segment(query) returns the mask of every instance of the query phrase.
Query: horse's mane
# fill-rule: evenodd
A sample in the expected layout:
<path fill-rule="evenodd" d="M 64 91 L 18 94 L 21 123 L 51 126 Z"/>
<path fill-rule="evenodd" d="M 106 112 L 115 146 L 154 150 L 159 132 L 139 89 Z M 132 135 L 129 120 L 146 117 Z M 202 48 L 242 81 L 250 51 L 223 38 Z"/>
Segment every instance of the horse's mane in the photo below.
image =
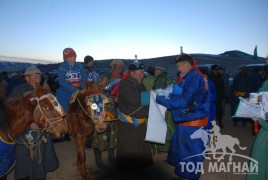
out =
<path fill-rule="evenodd" d="M 4 105 L 4 100 L 5 102 L 6 98 L 0 98 L 0 115 L 1 113 L 0 118 L 0 129 L 4 131 L 8 128 L 9 122 L 8 124 L 9 120 L 7 117 L 6 112 L 6 107 Z"/>
<path fill-rule="evenodd" d="M 0 100 L 0 129 L 4 131 L 9 127 L 10 118 L 8 117 L 6 111 L 7 113 L 8 109 L 12 109 L 16 108 L 19 104 L 19 102 L 24 101 L 22 100 L 34 91 L 30 91 L 25 93 L 21 96 L 7 97 L 1 97 Z"/>

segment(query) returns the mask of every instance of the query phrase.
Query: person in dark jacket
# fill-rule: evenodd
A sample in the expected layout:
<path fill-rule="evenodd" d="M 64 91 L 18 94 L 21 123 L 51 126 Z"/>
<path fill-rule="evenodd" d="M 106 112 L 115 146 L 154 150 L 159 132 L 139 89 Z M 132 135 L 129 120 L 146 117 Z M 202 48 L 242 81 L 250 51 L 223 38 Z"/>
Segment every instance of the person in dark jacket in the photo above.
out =
<path fill-rule="evenodd" d="M 146 119 L 148 115 L 149 106 L 141 106 L 141 95 L 146 89 L 142 82 L 144 76 L 144 72 L 145 66 L 141 63 L 136 61 L 128 66 L 129 71 L 123 76 L 118 88 L 118 116 L 119 120 L 118 127 L 118 143 L 116 157 L 116 165 L 118 169 L 125 171 L 130 171 L 139 172 L 143 170 L 147 167 L 153 164 L 153 161 L 151 152 L 150 143 L 144 141 L 146 133 Z"/>
<path fill-rule="evenodd" d="M 99 78 L 99 74 L 97 72 L 94 67 L 94 58 L 91 56 L 88 55 L 84 57 L 85 71 L 87 75 L 88 79 L 87 80 L 91 83 L 95 83 L 95 84 L 97 83 Z"/>
<path fill-rule="evenodd" d="M 33 140 L 37 142 L 42 130 L 37 130 L 38 126 L 34 123 L 32 123 L 28 130 L 23 133 L 18 139 L 18 143 L 16 147 L 15 154 L 16 163 L 14 171 L 14 180 L 22 180 L 20 179 L 28 180 L 45 180 L 47 172 L 53 171 L 58 168 L 59 162 L 52 142 L 49 135 L 45 131 L 44 136 L 47 140 L 46 144 L 42 139 L 40 142 L 40 146 L 36 147 L 36 149 L 33 149 L 33 153 L 29 154 L 29 149 L 22 143 L 28 141 L 27 137 L 32 136 Z M 10 96 L 22 96 L 26 92 L 34 90 L 35 83 L 41 83 L 41 73 L 39 69 L 35 67 L 28 67 L 24 72 L 26 83 L 17 86 L 13 88 L 9 95 Z"/>
<path fill-rule="evenodd" d="M 247 66 L 245 65 L 241 65 L 240 70 L 240 71 L 234 78 L 231 88 L 231 110 L 231 114 L 232 116 L 235 115 L 237 108 L 239 104 L 239 97 L 248 98 L 250 92 L 253 92 L 254 86 L 254 82 L 252 82 L 252 77 L 248 72 Z M 242 121 L 242 127 L 245 127 L 246 125 L 246 121 L 251 120 L 250 118 L 232 118 L 232 119 L 234 122 L 234 126 L 237 126 L 237 121 L 240 120 Z"/>
<path fill-rule="evenodd" d="M 215 64 L 211 66 L 211 72 L 209 77 L 211 81 L 212 81 L 215 87 L 216 91 L 216 99 L 215 103 L 216 109 L 216 119 L 218 120 L 219 126 L 219 127 L 224 128 L 223 121 L 223 104 L 225 97 L 226 99 L 225 88 L 224 81 L 221 75 L 219 74 L 220 66 L 216 64 Z"/>

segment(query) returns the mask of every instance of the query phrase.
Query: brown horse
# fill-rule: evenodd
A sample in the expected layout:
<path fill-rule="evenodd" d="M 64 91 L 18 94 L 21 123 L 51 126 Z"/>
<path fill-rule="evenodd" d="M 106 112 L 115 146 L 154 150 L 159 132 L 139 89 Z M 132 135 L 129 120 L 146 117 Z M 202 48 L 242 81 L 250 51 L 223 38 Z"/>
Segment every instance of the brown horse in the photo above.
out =
<path fill-rule="evenodd" d="M 66 115 L 66 120 L 68 129 L 75 141 L 76 146 L 77 156 L 76 163 L 82 179 L 88 179 L 85 166 L 86 157 L 85 152 L 85 146 L 87 138 L 93 135 L 95 128 L 99 132 L 104 132 L 106 128 L 105 117 L 106 119 L 105 105 L 108 101 L 107 97 L 102 94 L 100 94 L 103 90 L 105 82 L 98 85 L 93 85 L 87 82 L 86 84 L 86 88 L 76 96 L 74 100 L 71 100 L 71 103 Z"/>
<path fill-rule="evenodd" d="M 38 126 L 43 128 L 43 130 L 48 132 L 58 138 L 63 137 L 67 132 L 66 124 L 63 120 L 64 112 L 62 108 L 59 104 L 56 99 L 52 94 L 44 92 L 42 88 L 37 83 L 35 90 L 26 93 L 20 97 L 9 97 L 0 99 L 0 149 L 1 155 L 8 154 L 4 156 L 0 156 L 0 177 L 8 170 L 8 166 L 3 167 L 4 161 L 9 161 L 12 167 L 14 163 L 14 153 L 16 141 L 16 138 L 22 134 L 27 129 L 30 127 L 31 123 L 35 122 Z"/>
<path fill-rule="evenodd" d="M 38 125 L 43 128 L 49 133 L 53 135 L 58 138 L 63 137 L 67 132 L 66 126 L 63 120 L 64 112 L 62 108 L 56 99 L 54 95 L 45 92 L 40 86 L 41 85 L 36 85 L 36 90 L 25 93 L 22 97 L 9 97 L 1 99 L 0 109 L 1 113 L 0 126 L 0 135 L 5 141 L 11 142 L 17 137 L 23 133 L 29 127 L 32 122 L 34 122 Z"/>

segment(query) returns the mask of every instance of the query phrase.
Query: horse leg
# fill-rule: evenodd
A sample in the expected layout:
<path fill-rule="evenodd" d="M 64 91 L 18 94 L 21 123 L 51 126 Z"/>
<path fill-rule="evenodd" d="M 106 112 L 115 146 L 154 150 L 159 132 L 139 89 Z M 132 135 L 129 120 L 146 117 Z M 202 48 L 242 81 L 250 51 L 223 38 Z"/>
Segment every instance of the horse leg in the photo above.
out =
<path fill-rule="evenodd" d="M 226 147 L 221 149 L 223 150 L 221 151 L 223 151 L 221 156 L 218 158 L 217 159 L 218 162 L 223 159 L 224 159 L 224 157 L 227 152 L 226 151 Z"/>
<path fill-rule="evenodd" d="M 232 160 L 232 155 L 233 157 L 232 153 L 233 154 L 236 152 L 234 148 L 233 149 L 234 146 L 229 147 L 231 146 L 228 146 L 228 147 L 232 152 L 229 158 L 230 163 Z"/>
<path fill-rule="evenodd" d="M 76 144 L 77 156 L 77 161 L 76 161 L 78 169 L 80 173 L 80 174 L 84 180 L 87 179 L 87 175 L 85 165 L 86 158 L 85 151 L 85 147 L 86 137 L 80 134 L 77 134 L 75 138 L 76 138 L 75 140 Z"/>
<path fill-rule="evenodd" d="M 208 150 L 209 149 L 205 149 L 202 153 L 202 155 L 203 155 L 205 159 L 210 160 L 211 158 L 207 155 L 209 154 L 206 154 Z"/>

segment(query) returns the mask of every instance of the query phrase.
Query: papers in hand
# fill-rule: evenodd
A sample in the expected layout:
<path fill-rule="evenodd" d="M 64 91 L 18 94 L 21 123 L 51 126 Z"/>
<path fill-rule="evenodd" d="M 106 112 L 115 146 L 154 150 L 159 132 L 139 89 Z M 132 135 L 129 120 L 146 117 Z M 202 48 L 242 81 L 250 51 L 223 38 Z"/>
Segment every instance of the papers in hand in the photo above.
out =
<path fill-rule="evenodd" d="M 149 115 L 148 119 L 147 130 L 145 140 L 146 141 L 163 144 L 165 144 L 167 129 L 167 125 L 165 119 L 165 114 L 166 108 L 163 106 L 156 103 L 156 93 L 152 91 L 151 90 L 150 97 Z"/>
<path fill-rule="evenodd" d="M 168 86 L 164 89 L 157 89 L 154 91 L 158 94 L 157 95 L 161 96 L 165 96 L 168 97 L 171 92 L 172 94 L 172 87 L 174 86 L 170 85 Z"/>
<path fill-rule="evenodd" d="M 252 103 L 247 100 L 247 99 L 240 97 L 240 102 L 238 106 L 237 110 L 234 116 L 232 117 L 251 118 L 256 119 L 261 118 L 261 107 L 260 103 Z"/>

